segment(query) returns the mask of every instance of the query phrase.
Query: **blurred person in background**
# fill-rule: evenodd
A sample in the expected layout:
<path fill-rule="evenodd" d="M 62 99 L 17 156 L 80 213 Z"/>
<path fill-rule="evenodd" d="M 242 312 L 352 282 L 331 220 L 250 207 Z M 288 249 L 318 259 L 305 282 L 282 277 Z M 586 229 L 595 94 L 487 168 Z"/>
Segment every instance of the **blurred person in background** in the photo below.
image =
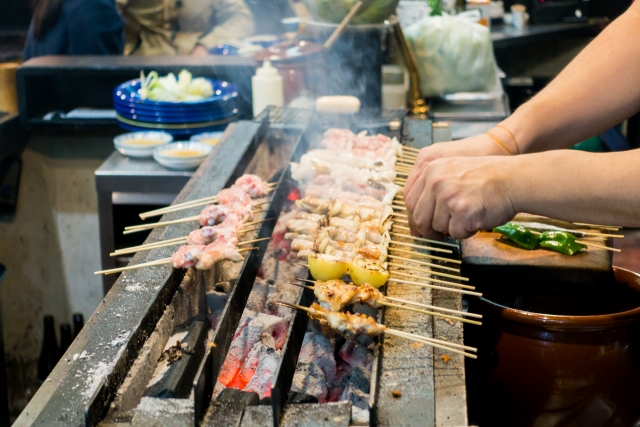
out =
<path fill-rule="evenodd" d="M 252 35 L 254 31 L 254 24 L 251 12 L 243 0 L 117 0 L 118 7 L 125 19 L 125 55 L 208 55 L 210 50 L 222 42 L 236 40 Z"/>
<path fill-rule="evenodd" d="M 122 54 L 124 46 L 123 27 L 123 21 L 116 9 L 114 0 L 41 0 L 34 13 L 27 36 L 23 57 L 25 61 L 33 57 L 48 55 L 99 55 Z"/>

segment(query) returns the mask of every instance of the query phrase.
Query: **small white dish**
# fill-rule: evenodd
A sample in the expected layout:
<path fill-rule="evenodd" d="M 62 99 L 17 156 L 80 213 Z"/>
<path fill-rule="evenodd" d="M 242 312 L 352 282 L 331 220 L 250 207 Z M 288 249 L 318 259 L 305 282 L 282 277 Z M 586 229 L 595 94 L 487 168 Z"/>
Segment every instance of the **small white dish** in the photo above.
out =
<path fill-rule="evenodd" d="M 137 158 L 145 158 L 152 157 L 155 149 L 160 146 L 168 144 L 173 141 L 173 136 L 165 132 L 151 131 L 146 132 L 133 132 L 120 135 L 114 138 L 114 145 L 117 150 L 124 155 Z"/>
<path fill-rule="evenodd" d="M 178 142 L 165 145 L 156 148 L 153 153 L 153 157 L 157 162 L 166 167 L 172 169 L 185 170 L 197 168 L 213 150 L 213 146 L 198 142 L 189 141 L 187 142 Z"/>
<path fill-rule="evenodd" d="M 222 130 L 218 132 L 209 132 L 193 135 L 190 139 L 190 141 L 203 143 L 209 145 L 213 146 L 217 145 L 219 141 L 224 133 Z"/>

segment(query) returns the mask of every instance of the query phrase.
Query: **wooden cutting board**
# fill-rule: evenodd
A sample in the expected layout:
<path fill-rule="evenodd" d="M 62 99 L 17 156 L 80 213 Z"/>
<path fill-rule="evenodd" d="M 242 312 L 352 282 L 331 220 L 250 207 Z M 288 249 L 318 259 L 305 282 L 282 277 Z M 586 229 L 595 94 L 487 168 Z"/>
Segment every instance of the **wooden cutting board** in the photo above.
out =
<path fill-rule="evenodd" d="M 533 284 L 545 282 L 576 284 L 592 284 L 599 283 L 611 277 L 612 271 L 612 257 L 611 252 L 601 249 L 592 248 L 585 252 L 570 256 L 543 249 L 529 250 L 524 249 L 497 233 L 489 232 L 481 232 L 461 242 L 462 272 L 463 276 L 468 277 L 478 285 L 489 285 L 493 283 L 505 285 L 512 284 Z"/>

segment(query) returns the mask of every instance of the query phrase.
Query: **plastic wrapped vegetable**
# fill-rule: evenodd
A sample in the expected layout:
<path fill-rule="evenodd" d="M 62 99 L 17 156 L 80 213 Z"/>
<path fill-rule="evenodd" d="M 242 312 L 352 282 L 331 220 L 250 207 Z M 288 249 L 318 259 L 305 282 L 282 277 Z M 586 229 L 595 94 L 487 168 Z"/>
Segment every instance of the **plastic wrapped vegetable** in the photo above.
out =
<path fill-rule="evenodd" d="M 535 249 L 538 243 L 538 236 L 530 230 L 520 225 L 513 223 L 508 223 L 502 226 L 494 228 L 493 232 L 501 234 L 520 246 L 526 249 L 531 250 Z"/>
<path fill-rule="evenodd" d="M 424 98 L 462 92 L 491 92 L 496 86 L 497 80 L 495 59 L 489 29 L 468 19 L 478 11 L 471 11 L 455 16 L 428 16 L 411 25 L 404 30 L 416 58 L 421 80 L 421 93 Z"/>
<path fill-rule="evenodd" d="M 548 231 L 543 233 L 539 237 L 539 243 L 540 247 L 571 256 L 581 250 L 586 248 L 587 246 L 576 242 L 577 238 L 572 234 L 561 231 Z"/>

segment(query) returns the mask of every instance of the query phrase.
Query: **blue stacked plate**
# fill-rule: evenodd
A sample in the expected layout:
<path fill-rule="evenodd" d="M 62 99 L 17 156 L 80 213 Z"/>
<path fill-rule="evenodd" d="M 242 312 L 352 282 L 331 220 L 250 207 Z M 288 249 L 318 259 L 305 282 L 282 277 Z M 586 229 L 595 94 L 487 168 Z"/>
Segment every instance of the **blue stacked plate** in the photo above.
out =
<path fill-rule="evenodd" d="M 229 123 L 238 120 L 238 94 L 236 86 L 228 82 L 208 79 L 212 85 L 214 94 L 210 97 L 195 101 L 178 102 L 145 100 L 141 99 L 140 92 L 141 82 L 139 78 L 122 84 L 115 88 L 113 92 L 114 107 L 117 114 L 116 118 L 120 126 L 130 131 L 161 130 L 176 136 L 187 136 L 199 133 L 223 130 Z"/>

